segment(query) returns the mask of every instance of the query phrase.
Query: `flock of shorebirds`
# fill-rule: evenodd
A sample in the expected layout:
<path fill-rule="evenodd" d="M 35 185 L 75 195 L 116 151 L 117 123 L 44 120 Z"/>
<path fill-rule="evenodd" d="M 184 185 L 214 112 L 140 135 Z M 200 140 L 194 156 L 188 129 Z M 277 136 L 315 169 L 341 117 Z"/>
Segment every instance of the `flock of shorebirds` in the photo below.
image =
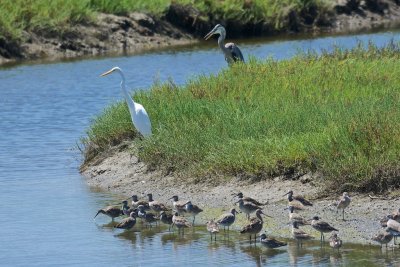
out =
<path fill-rule="evenodd" d="M 131 199 L 131 208 L 128 204 L 128 199 L 122 201 L 122 208 L 115 206 L 109 206 L 98 211 L 95 217 L 99 214 L 105 214 L 113 219 L 123 215 L 128 216 L 113 227 L 129 230 L 134 227 L 138 217 L 151 228 L 153 223 L 157 225 L 159 221 L 169 226 L 169 231 L 175 227 L 178 227 L 178 234 L 184 234 L 184 229 L 193 226 L 197 215 L 204 210 L 195 205 L 190 201 L 180 201 L 177 195 L 171 197 L 172 204 L 172 208 L 158 201 L 154 200 L 152 194 L 147 194 L 148 200 L 139 200 L 137 195 L 132 195 Z M 263 212 L 262 207 L 268 203 L 262 203 L 250 197 L 245 197 L 241 192 L 233 194 L 236 199 L 235 204 L 238 204 L 240 212 L 233 208 L 227 213 L 223 214 L 217 219 L 212 219 L 206 223 L 207 230 L 210 234 L 212 240 L 216 240 L 216 236 L 222 226 L 225 233 L 229 234 L 229 228 L 235 223 L 237 213 L 245 213 L 247 220 L 246 225 L 241 228 L 240 233 L 249 235 L 251 245 L 253 236 L 256 244 L 258 233 L 260 243 L 267 248 L 279 248 L 288 244 L 268 236 L 264 233 L 259 234 L 262 230 L 264 221 L 262 216 L 271 217 Z M 329 245 L 333 248 L 339 249 L 342 245 L 342 241 L 337 234 L 339 230 L 332 226 L 327 222 L 323 221 L 316 215 L 310 220 L 305 219 L 301 214 L 296 212 L 306 209 L 309 206 L 313 205 L 310 201 L 299 195 L 294 195 L 292 189 L 283 196 L 287 196 L 288 201 L 289 219 L 292 226 L 292 236 L 297 242 L 298 246 L 302 246 L 303 242 L 314 238 L 312 236 L 298 227 L 302 226 L 309 225 L 320 233 L 320 239 L 321 243 L 325 241 L 324 233 L 332 233 L 329 239 Z M 388 215 L 380 221 L 381 226 L 386 228 L 384 233 L 379 233 L 371 239 L 385 246 L 393 239 L 400 235 L 400 209 Z M 345 220 L 344 214 L 346 208 L 351 204 L 351 198 L 345 191 L 336 204 L 336 209 L 337 215 L 341 209 L 342 215 L 342 219 Z M 249 216 L 255 212 L 255 217 Z M 190 222 L 188 217 L 194 218 Z"/>

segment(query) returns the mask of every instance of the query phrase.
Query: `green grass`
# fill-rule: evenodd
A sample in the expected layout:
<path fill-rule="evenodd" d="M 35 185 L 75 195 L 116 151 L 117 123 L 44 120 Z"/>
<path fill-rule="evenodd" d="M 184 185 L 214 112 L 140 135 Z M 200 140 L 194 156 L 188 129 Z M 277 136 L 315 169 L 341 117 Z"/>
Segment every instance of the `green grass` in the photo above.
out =
<path fill-rule="evenodd" d="M 400 186 L 400 49 L 392 45 L 380 50 L 372 46 L 367 49 L 359 47 L 351 51 L 338 50 L 320 56 L 309 54 L 278 62 L 273 60 L 261 61 L 252 60 L 245 64 L 236 64 L 231 68 L 222 70 L 218 75 L 198 77 L 179 88 L 171 82 L 155 85 L 147 92 L 137 92 L 133 98 L 143 104 L 151 117 L 154 135 L 146 140 L 134 139 L 141 147 L 140 158 L 149 164 L 200 177 L 207 174 L 230 175 L 246 175 L 264 179 L 277 176 L 311 172 L 322 173 L 328 188 L 338 190 L 383 191 L 392 186 Z M 87 161 L 110 146 L 135 136 L 125 102 L 120 102 L 109 107 L 95 119 L 84 141 Z"/>
<path fill-rule="evenodd" d="M 279 30 L 286 27 L 288 22 L 287 17 L 290 11 L 294 11 L 298 13 L 305 12 L 309 12 L 311 7 L 317 9 L 319 13 L 327 13 L 332 7 L 333 0 L 229 0 L 221 1 L 199 0 L 119 0 L 70 0 L 66 1 L 60 0 L 2 0 L 0 12 L 0 37 L 16 40 L 22 39 L 22 30 L 61 33 L 68 29 L 73 24 L 92 21 L 94 20 L 97 12 L 102 12 L 123 15 L 133 11 L 140 11 L 155 15 L 160 17 L 166 11 L 171 2 L 182 4 L 189 4 L 204 12 L 208 16 L 212 16 L 214 20 L 219 21 L 231 20 L 243 23 L 255 23 L 264 21 L 269 23 Z"/>

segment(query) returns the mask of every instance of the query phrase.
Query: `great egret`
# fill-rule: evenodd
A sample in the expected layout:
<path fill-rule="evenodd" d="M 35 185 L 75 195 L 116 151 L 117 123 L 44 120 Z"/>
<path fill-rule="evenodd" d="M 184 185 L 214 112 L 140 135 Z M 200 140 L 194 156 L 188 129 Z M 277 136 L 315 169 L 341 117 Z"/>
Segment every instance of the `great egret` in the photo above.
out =
<path fill-rule="evenodd" d="M 244 59 L 242 54 L 238 46 L 237 46 L 233 43 L 228 43 L 224 45 L 224 41 L 226 36 L 226 31 L 225 29 L 222 25 L 218 24 L 204 37 L 207 41 L 212 35 L 216 34 L 220 35 L 218 39 L 218 44 L 225 56 L 225 60 L 230 64 L 231 64 L 237 61 L 241 61 L 244 62 Z"/>
<path fill-rule="evenodd" d="M 144 107 L 140 104 L 135 102 L 131 97 L 127 91 L 125 85 L 125 77 L 122 71 L 119 67 L 115 67 L 110 70 L 100 75 L 101 76 L 105 76 L 115 72 L 119 73 L 121 77 L 121 88 L 124 94 L 129 110 L 131 117 L 132 122 L 137 131 L 145 137 L 151 136 L 152 133 L 151 128 L 151 123 L 148 115 Z"/>

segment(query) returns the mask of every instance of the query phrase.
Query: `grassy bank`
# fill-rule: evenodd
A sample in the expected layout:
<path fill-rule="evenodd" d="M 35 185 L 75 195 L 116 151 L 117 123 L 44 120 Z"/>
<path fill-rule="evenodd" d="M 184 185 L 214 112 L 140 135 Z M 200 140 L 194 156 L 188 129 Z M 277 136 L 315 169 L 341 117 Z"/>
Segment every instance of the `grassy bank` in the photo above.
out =
<path fill-rule="evenodd" d="M 305 1 L 291 0 L 256 0 L 252 1 L 242 0 L 211 1 L 205 0 L 123 0 L 119 1 L 107 0 L 71 0 L 67 1 L 57 0 L 2 0 L 0 12 L 0 37 L 18 40 L 22 38 L 22 31 L 25 30 L 39 32 L 46 34 L 61 34 L 69 28 L 72 24 L 89 22 L 94 20 L 97 12 L 102 12 L 122 15 L 134 11 L 140 11 L 152 14 L 158 16 L 162 16 L 170 6 L 171 2 L 184 5 L 190 5 L 204 14 L 206 20 L 212 19 L 214 21 L 237 21 L 243 23 L 251 23 L 268 22 L 273 28 L 278 29 L 287 27 L 289 13 L 303 14 L 310 19 L 314 19 L 332 10 L 332 0 L 309 0 Z"/>
<path fill-rule="evenodd" d="M 179 88 L 172 83 L 154 85 L 149 92 L 137 92 L 134 98 L 145 106 L 152 120 L 154 136 L 147 140 L 134 140 L 142 146 L 140 157 L 149 164 L 200 176 L 207 174 L 242 175 L 265 179 L 279 175 L 290 175 L 294 173 L 321 172 L 325 178 L 327 185 L 338 190 L 384 191 L 390 187 L 400 185 L 400 48 L 392 46 L 381 50 L 371 46 L 367 50 L 360 48 L 350 51 L 337 50 L 333 53 L 320 55 L 300 55 L 292 59 L 278 62 L 271 60 L 261 62 L 253 60 L 246 64 L 238 64 L 214 76 L 200 77 Z M 125 102 L 119 102 L 106 109 L 93 123 L 84 141 L 87 161 L 98 153 L 134 134 Z"/>

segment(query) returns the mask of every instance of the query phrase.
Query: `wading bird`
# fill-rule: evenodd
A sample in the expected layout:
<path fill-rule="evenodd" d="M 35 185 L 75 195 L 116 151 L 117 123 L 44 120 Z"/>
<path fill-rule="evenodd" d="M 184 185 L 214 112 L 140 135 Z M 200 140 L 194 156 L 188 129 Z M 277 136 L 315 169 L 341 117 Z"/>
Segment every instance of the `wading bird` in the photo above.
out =
<path fill-rule="evenodd" d="M 226 35 L 226 31 L 225 29 L 222 25 L 218 24 L 204 37 L 207 41 L 212 35 L 216 34 L 220 35 L 218 39 L 218 44 L 220 48 L 224 54 L 225 58 L 229 65 L 235 62 L 240 61 L 244 62 L 244 59 L 242 54 L 238 46 L 237 47 L 234 43 L 230 43 L 224 44 L 224 42 Z"/>
<path fill-rule="evenodd" d="M 263 215 L 269 217 L 271 216 L 265 215 L 261 209 L 257 209 L 256 213 L 256 217 L 251 218 L 249 223 L 242 228 L 240 232 L 242 234 L 249 234 L 250 244 L 252 243 L 252 234 L 254 234 L 254 240 L 256 244 L 256 235 L 262 230 L 263 226 L 263 219 L 261 215 Z"/>
<path fill-rule="evenodd" d="M 337 229 L 333 227 L 328 223 L 324 221 L 321 221 L 319 217 L 317 216 L 315 216 L 312 218 L 311 225 L 313 228 L 321 233 L 321 239 L 320 237 L 321 243 L 324 239 L 324 233 L 328 233 L 334 231 L 338 231 Z"/>
<path fill-rule="evenodd" d="M 211 238 L 212 241 L 213 235 L 214 233 L 214 241 L 216 241 L 216 236 L 218 232 L 219 234 L 219 226 L 217 222 L 216 223 L 214 219 L 211 220 L 206 223 L 207 230 L 210 234 Z"/>
<path fill-rule="evenodd" d="M 277 240 L 271 237 L 266 237 L 268 236 L 264 233 L 262 234 L 260 234 L 260 242 L 264 247 L 271 248 L 271 249 L 280 247 L 288 245 L 287 244 L 287 243 Z"/>
<path fill-rule="evenodd" d="M 114 221 L 114 218 L 118 217 L 125 214 L 123 212 L 120 208 L 112 206 L 109 206 L 99 210 L 95 216 L 94 218 L 96 218 L 99 213 L 104 214 L 112 218 L 112 221 Z"/>
<path fill-rule="evenodd" d="M 268 204 L 268 201 L 264 203 L 262 203 L 253 198 L 249 197 L 244 197 L 242 192 L 238 192 L 240 193 L 235 193 L 231 194 L 235 197 L 239 197 L 237 198 L 242 199 L 246 202 L 250 202 L 254 204 L 255 205 L 259 206 L 263 206 Z"/>
<path fill-rule="evenodd" d="M 121 221 L 121 222 L 114 226 L 114 228 L 126 229 L 127 230 L 131 229 L 136 223 L 136 214 L 135 212 L 131 212 L 129 216 Z"/>
<path fill-rule="evenodd" d="M 329 239 L 330 241 L 329 243 L 331 247 L 335 249 L 336 247 L 339 251 L 339 249 L 342 245 L 342 240 L 338 237 L 337 233 L 333 233 Z"/>
<path fill-rule="evenodd" d="M 345 220 L 344 217 L 344 211 L 350 204 L 351 200 L 347 192 L 344 192 L 343 195 L 338 202 L 337 207 L 337 215 L 339 211 L 339 209 L 342 209 L 342 219 Z"/>
<path fill-rule="evenodd" d="M 391 233 L 387 232 L 383 233 L 380 233 L 373 237 L 372 236 L 372 240 L 377 242 L 380 243 L 382 249 L 382 245 L 386 245 L 386 249 L 388 244 L 393 238 L 393 234 L 392 236 Z"/>
<path fill-rule="evenodd" d="M 151 136 L 151 123 L 148 115 L 146 111 L 142 105 L 134 101 L 129 94 L 125 86 L 125 77 L 122 71 L 119 67 L 115 67 L 110 70 L 100 75 L 101 76 L 105 76 L 115 72 L 119 73 L 121 77 L 121 88 L 124 94 L 128 107 L 131 117 L 132 122 L 134 126 L 139 133 L 145 137 Z"/>
<path fill-rule="evenodd" d="M 228 227 L 228 231 L 229 233 L 229 228 L 235 221 L 236 214 L 238 214 L 238 213 L 235 208 L 231 209 L 229 213 L 223 214 L 216 222 L 224 227 L 224 233 L 225 231 L 225 227 Z"/>
<path fill-rule="evenodd" d="M 297 244 L 298 246 L 302 246 L 302 242 L 305 240 L 309 240 L 314 238 L 309 234 L 298 228 L 298 224 L 297 222 L 293 222 L 292 225 L 292 234 L 293 238 L 297 240 Z"/>

